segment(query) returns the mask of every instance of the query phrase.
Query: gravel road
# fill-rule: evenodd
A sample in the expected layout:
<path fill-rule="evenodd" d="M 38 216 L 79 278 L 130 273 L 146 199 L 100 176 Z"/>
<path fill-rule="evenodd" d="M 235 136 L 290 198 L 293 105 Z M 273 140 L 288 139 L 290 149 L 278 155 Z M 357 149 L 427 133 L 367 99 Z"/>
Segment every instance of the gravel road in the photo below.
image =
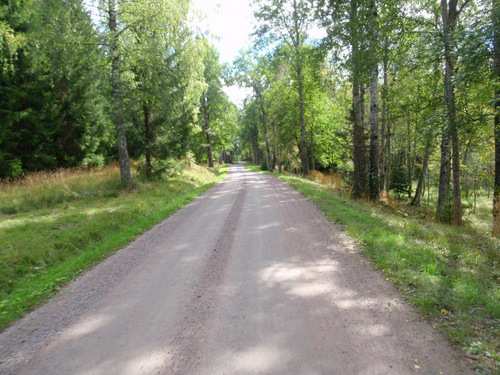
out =
<path fill-rule="evenodd" d="M 420 320 L 417 312 L 401 300 L 399 293 L 359 255 L 355 245 L 311 203 L 289 186 L 274 177 L 247 171 L 240 165 L 233 165 L 225 180 L 66 287 L 56 298 L 19 321 L 0 335 L 0 374 L 126 375 L 131 374 L 464 374 L 469 372 L 450 347 L 429 324 Z"/>

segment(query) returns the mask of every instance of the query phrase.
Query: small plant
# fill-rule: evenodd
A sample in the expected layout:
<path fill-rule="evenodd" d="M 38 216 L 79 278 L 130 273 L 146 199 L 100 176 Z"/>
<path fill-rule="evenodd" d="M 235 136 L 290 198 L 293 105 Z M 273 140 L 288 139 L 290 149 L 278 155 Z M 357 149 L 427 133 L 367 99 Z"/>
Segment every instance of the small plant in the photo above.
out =
<path fill-rule="evenodd" d="M 266 157 L 262 158 L 260 167 L 262 171 L 269 171 L 269 169 L 268 162 Z"/>
<path fill-rule="evenodd" d="M 88 169 L 101 169 L 103 168 L 105 164 L 105 160 L 104 156 L 92 154 L 84 158 L 82 162 L 82 167 Z"/>
<path fill-rule="evenodd" d="M 183 161 L 157 159 L 155 158 L 148 164 L 145 159 L 142 159 L 136 163 L 138 173 L 147 179 L 152 181 L 159 180 L 163 178 L 177 176 L 181 174 L 183 169 Z"/>

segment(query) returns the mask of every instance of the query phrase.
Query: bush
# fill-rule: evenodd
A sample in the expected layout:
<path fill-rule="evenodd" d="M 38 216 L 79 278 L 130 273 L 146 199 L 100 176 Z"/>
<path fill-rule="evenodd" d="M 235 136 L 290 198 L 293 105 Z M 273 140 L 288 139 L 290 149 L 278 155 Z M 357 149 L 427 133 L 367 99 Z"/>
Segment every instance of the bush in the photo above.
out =
<path fill-rule="evenodd" d="M 181 174 L 183 170 L 183 165 L 187 164 L 181 161 L 167 160 L 157 159 L 153 158 L 151 162 L 151 169 L 148 176 L 147 164 L 145 159 L 141 159 L 137 164 L 137 169 L 139 174 L 149 179 L 154 181 L 159 180 L 165 177 L 170 177 L 177 176 Z"/>
<path fill-rule="evenodd" d="M 17 159 L 13 159 L 15 160 L 0 160 L 0 178 L 13 178 L 21 176 L 23 172 L 21 160 Z"/>
<path fill-rule="evenodd" d="M 404 158 L 401 156 L 399 156 L 392 165 L 391 178 L 391 184 L 390 188 L 395 190 L 395 191 L 400 199 L 403 194 L 408 194 L 411 187 L 408 174 L 407 169 L 404 163 Z"/>
<path fill-rule="evenodd" d="M 87 169 L 101 169 L 103 168 L 105 164 L 105 160 L 104 156 L 100 155 L 91 154 L 83 159 L 82 163 L 82 167 L 86 168 Z"/>
<path fill-rule="evenodd" d="M 268 157 L 264 157 L 263 159 L 262 157 L 261 165 L 260 167 L 262 171 L 268 171 L 269 169 L 267 158 Z"/>

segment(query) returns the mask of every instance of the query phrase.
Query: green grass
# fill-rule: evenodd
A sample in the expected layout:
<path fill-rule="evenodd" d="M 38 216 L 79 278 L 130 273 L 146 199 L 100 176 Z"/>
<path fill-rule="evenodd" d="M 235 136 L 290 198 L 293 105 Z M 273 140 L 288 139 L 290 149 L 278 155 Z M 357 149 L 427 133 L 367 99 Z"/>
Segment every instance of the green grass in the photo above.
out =
<path fill-rule="evenodd" d="M 43 301 L 62 285 L 115 251 L 123 247 L 145 231 L 191 201 L 226 175 L 227 167 L 208 169 L 195 166 L 186 169 L 181 175 L 154 182 L 139 181 L 130 189 L 123 190 L 120 185 L 119 172 L 115 165 L 96 172 L 80 171 L 63 171 L 33 175 L 20 182 L 0 184 L 0 329 L 4 328 L 11 322 Z"/>
<path fill-rule="evenodd" d="M 484 224 L 478 218 L 461 228 L 437 223 L 422 213 L 403 206 L 399 209 L 352 200 L 343 192 L 334 190 L 331 186 L 292 175 L 280 175 L 280 177 L 318 205 L 332 221 L 342 224 L 346 233 L 358 240 L 364 256 L 370 259 L 374 267 L 385 273 L 386 277 L 403 292 L 408 301 L 417 306 L 422 316 L 443 332 L 450 342 L 461 349 L 478 372 L 500 373 L 500 240 L 486 233 Z M 254 165 L 248 169 L 259 170 Z"/>

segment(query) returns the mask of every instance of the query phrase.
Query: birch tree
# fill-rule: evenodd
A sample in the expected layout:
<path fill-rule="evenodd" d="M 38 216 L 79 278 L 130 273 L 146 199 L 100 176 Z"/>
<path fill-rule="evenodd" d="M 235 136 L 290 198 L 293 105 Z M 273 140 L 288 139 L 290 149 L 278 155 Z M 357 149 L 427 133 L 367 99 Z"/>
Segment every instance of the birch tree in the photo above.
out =
<path fill-rule="evenodd" d="M 302 170 L 304 176 L 309 175 L 309 156 L 307 148 L 306 135 L 306 123 L 304 93 L 304 77 L 305 49 L 308 33 L 312 20 L 312 8 L 309 1 L 301 0 L 258 0 L 253 2 L 259 9 L 254 13 L 260 24 L 257 34 L 264 40 L 267 36 L 272 41 L 286 44 L 291 50 L 290 58 L 294 73 L 294 81 L 298 96 L 300 139 L 300 147 Z"/>
<path fill-rule="evenodd" d="M 493 228 L 492 233 L 496 235 L 500 235 L 500 0 L 492 0 L 492 23 L 494 32 L 493 47 L 493 70 L 494 96 L 494 127 L 495 149 L 495 168 L 494 187 L 493 210 Z"/>

